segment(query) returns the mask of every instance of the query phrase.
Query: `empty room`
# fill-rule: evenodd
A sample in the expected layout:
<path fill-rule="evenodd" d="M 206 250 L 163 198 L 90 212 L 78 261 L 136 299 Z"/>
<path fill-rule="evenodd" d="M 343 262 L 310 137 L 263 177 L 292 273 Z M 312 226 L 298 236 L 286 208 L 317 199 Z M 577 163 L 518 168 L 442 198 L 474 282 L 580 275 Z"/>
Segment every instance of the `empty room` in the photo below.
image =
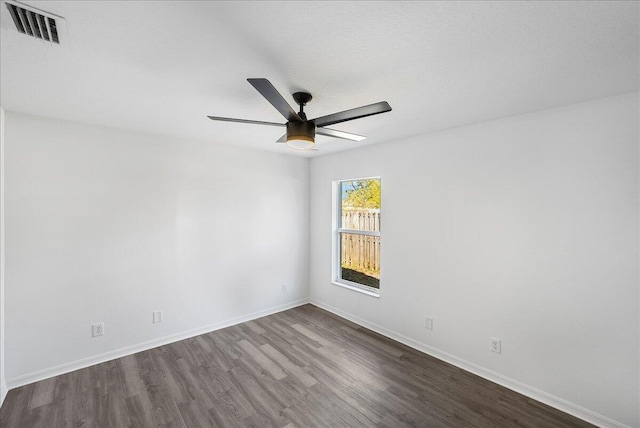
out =
<path fill-rule="evenodd" d="M 0 427 L 66 427 L 574 427 L 639 428 L 640 419 L 640 1 L 28 1 L 0 0 Z"/>

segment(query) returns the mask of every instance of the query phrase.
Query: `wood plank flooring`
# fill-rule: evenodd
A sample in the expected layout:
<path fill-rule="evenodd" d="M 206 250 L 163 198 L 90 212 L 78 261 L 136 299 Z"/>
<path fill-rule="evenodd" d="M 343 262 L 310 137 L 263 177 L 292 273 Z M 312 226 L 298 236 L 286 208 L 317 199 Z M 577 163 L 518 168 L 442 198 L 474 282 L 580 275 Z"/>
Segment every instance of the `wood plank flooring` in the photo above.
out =
<path fill-rule="evenodd" d="M 398 343 L 311 305 L 300 307 L 21 387 L 10 391 L 0 411 L 0 427 L 10 427 L 391 427 L 588 427 L 587 423 Z"/>

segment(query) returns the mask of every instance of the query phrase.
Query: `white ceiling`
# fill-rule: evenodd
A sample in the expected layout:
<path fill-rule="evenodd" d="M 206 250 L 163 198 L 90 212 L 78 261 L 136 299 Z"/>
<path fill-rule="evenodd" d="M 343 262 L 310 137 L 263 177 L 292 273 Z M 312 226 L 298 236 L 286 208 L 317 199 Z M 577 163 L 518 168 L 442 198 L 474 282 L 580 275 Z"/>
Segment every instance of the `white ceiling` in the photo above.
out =
<path fill-rule="evenodd" d="M 66 50 L 53 48 L 13 30 L 1 29 L 1 102 L 4 109 L 62 119 L 193 138 L 303 156 L 315 156 L 403 137 L 639 90 L 639 2 L 629 2 L 291 2 L 115 1 L 26 1 L 28 5 L 65 17 L 71 46 Z M 310 118 L 384 100 L 392 104 L 392 112 L 331 126 L 336 129 L 367 135 L 369 139 L 358 143 L 318 136 L 317 152 L 299 153 L 273 142 L 284 133 L 278 128 L 210 121 L 206 115 L 284 122 L 283 118 L 245 80 L 249 77 L 267 77 L 294 106 L 290 94 L 298 90 L 310 91 L 315 98 L 305 109 Z M 3 3 L 0 14 L 7 13 Z"/>

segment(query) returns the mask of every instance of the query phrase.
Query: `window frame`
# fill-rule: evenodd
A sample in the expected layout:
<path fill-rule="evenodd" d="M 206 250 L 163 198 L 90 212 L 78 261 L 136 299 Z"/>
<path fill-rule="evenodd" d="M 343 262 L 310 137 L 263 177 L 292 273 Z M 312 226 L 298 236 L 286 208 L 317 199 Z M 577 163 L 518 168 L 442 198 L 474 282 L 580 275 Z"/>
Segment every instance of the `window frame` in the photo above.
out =
<path fill-rule="evenodd" d="M 341 228 L 342 208 L 342 183 L 351 181 L 366 180 L 380 180 L 381 204 L 382 208 L 382 181 L 380 176 L 371 176 L 365 177 L 335 180 L 332 184 L 333 201 L 332 206 L 332 262 L 331 283 L 335 285 L 350 289 L 373 297 L 380 297 L 380 288 L 375 288 L 347 280 L 341 277 L 341 234 L 345 233 L 349 234 L 380 237 L 379 238 L 382 243 L 381 231 L 369 231 Z M 382 259 L 382 255 L 380 255 L 380 266 Z M 382 276 L 379 281 L 382 282 Z"/>

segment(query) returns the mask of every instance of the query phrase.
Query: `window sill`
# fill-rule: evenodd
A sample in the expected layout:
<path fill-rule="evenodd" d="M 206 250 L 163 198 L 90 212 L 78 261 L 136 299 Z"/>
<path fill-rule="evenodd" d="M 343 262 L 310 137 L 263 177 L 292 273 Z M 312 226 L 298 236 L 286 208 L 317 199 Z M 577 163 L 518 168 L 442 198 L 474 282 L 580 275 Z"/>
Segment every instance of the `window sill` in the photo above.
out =
<path fill-rule="evenodd" d="M 380 296 L 380 292 L 378 291 L 374 291 L 365 289 L 360 287 L 336 280 L 332 280 L 331 283 L 335 285 L 355 291 L 372 297 L 379 298 Z"/>

